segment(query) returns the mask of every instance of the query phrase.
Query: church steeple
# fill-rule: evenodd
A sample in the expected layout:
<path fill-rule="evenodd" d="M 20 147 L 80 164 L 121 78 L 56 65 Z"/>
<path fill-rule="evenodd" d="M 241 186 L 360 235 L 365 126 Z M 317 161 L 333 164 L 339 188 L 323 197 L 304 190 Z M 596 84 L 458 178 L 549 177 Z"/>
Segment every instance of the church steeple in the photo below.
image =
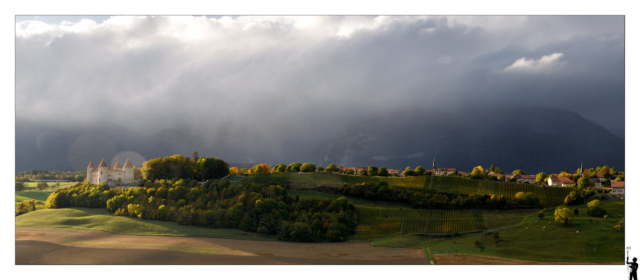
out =
<path fill-rule="evenodd" d="M 580 172 L 580 176 L 581 178 L 584 177 L 583 165 L 581 162 Z"/>
<path fill-rule="evenodd" d="M 436 167 L 436 160 L 434 156 L 433 165 L 433 170 L 435 173 Z"/>

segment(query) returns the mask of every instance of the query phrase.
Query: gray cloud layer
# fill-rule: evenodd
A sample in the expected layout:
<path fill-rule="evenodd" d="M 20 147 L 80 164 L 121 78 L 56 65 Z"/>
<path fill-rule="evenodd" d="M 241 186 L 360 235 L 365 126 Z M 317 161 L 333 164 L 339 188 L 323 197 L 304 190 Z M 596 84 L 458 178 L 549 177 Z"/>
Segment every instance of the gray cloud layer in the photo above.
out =
<path fill-rule="evenodd" d="M 201 137 L 213 146 L 233 144 L 239 146 L 263 145 L 262 149 L 275 153 L 297 146 L 311 145 L 365 117 L 410 105 L 426 107 L 465 103 L 488 104 L 522 104 L 572 110 L 624 137 L 624 16 L 454 17 L 332 17 L 113 17 L 100 23 L 89 20 L 55 25 L 33 20 L 17 22 L 16 35 L 16 120 L 73 126 L 116 123 L 141 133 L 155 133 L 168 128 L 176 128 Z"/>

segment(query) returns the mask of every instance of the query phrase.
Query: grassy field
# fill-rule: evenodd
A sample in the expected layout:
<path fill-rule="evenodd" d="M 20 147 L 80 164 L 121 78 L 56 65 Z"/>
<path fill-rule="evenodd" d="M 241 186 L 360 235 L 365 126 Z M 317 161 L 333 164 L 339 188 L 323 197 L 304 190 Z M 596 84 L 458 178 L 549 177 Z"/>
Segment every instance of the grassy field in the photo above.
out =
<path fill-rule="evenodd" d="M 494 244 L 492 237 L 494 233 L 476 233 L 447 238 L 427 238 L 416 236 L 405 236 L 376 239 L 371 242 L 372 246 L 418 248 L 423 248 L 428 257 L 432 254 L 462 254 L 548 262 L 612 263 L 621 263 L 624 258 L 624 231 L 618 231 L 612 227 L 624 216 L 624 201 L 618 200 L 603 201 L 604 208 L 608 210 L 609 218 L 593 218 L 591 223 L 586 215 L 586 205 L 579 206 L 580 214 L 575 218 L 570 226 L 561 226 L 553 221 L 553 213 L 555 209 L 544 210 L 546 217 L 541 220 L 534 216 L 527 217 L 517 226 L 499 231 L 500 238 L 498 244 Z M 480 248 L 474 244 L 477 239 L 481 244 Z"/>
<path fill-rule="evenodd" d="M 47 199 L 49 195 L 53 192 L 52 190 L 49 190 L 45 191 L 25 191 L 15 192 L 15 202 L 18 203 L 26 200 L 30 200 L 34 199 L 37 203 L 38 202 L 44 203 Z"/>
<path fill-rule="evenodd" d="M 59 227 L 98 230 L 115 233 L 139 235 L 178 236 L 201 237 L 221 238 L 247 240 L 253 240 L 276 241 L 275 237 L 271 236 L 261 236 L 256 233 L 247 232 L 236 229 L 212 229 L 200 227 L 180 225 L 174 222 L 147 220 L 129 217 L 116 216 L 104 209 L 76 208 L 67 208 L 63 209 L 45 209 L 32 212 L 16 217 L 16 227 Z"/>
<path fill-rule="evenodd" d="M 465 232 L 500 228 L 515 225 L 522 221 L 523 218 L 538 211 L 534 209 L 522 209 L 498 211 L 484 210 L 460 210 L 406 209 L 386 209 L 363 207 L 359 207 L 359 221 L 354 239 L 368 239 L 378 237 L 383 237 L 416 234 L 449 234 Z"/>

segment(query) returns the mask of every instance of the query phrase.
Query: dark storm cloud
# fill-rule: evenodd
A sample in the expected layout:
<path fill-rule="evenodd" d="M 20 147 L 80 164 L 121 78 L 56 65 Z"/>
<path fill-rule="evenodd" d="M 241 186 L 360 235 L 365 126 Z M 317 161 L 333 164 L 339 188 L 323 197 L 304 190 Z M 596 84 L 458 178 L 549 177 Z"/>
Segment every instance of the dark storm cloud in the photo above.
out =
<path fill-rule="evenodd" d="M 419 105 L 425 108 L 463 103 L 531 105 L 566 109 L 574 111 L 624 137 L 624 17 L 545 17 L 529 17 L 174 17 L 117 17 L 98 23 L 88 20 L 57 25 L 23 20 L 16 25 L 16 108 L 18 121 L 85 126 L 115 123 L 141 133 L 152 134 L 173 127 L 200 137 L 211 147 L 230 149 L 265 160 L 271 155 L 313 146 L 358 121 L 402 107 Z"/>

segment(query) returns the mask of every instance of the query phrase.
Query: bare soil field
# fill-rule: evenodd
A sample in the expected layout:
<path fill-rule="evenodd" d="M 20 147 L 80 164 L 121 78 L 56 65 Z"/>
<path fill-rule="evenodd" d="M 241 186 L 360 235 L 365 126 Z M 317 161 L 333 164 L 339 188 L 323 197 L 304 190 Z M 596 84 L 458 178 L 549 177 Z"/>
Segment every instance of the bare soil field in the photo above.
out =
<path fill-rule="evenodd" d="M 503 258 L 487 256 L 482 256 L 458 254 L 434 254 L 433 257 L 436 265 L 483 265 L 487 264 L 502 265 L 568 265 L 594 265 L 594 263 L 586 263 L 564 262 L 542 262 L 512 259 Z"/>
<path fill-rule="evenodd" d="M 18 227 L 15 232 L 16 242 L 16 264 L 222 264 L 226 265 L 239 264 L 366 264 L 374 265 L 389 264 L 429 264 L 422 249 L 372 247 L 367 243 L 302 243 L 255 241 L 207 238 L 124 235 L 98 231 L 50 228 L 36 228 Z"/>

